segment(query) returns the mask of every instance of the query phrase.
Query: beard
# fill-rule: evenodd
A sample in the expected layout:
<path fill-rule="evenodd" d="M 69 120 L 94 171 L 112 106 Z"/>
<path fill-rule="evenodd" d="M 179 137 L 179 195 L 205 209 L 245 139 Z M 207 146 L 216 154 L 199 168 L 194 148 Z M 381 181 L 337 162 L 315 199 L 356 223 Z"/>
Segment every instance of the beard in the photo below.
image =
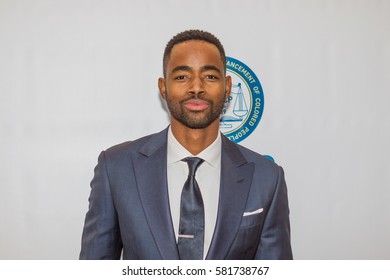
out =
<path fill-rule="evenodd" d="M 207 127 L 211 125 L 215 120 L 219 118 L 221 114 L 224 107 L 225 99 L 225 94 L 215 103 L 211 100 L 199 97 L 198 95 L 192 95 L 192 97 L 182 100 L 178 102 L 173 100 L 169 98 L 169 94 L 167 91 L 167 105 L 172 117 L 187 127 L 193 129 L 202 129 Z M 208 108 L 203 111 L 191 111 L 184 107 L 184 103 L 192 99 L 199 99 L 208 103 Z"/>

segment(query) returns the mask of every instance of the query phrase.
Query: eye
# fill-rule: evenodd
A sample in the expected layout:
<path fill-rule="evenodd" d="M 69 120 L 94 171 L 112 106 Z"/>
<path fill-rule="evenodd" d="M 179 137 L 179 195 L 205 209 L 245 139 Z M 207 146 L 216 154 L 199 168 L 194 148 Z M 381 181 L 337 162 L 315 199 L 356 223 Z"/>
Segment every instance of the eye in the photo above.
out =
<path fill-rule="evenodd" d="M 176 80 L 183 80 L 187 77 L 184 75 L 179 75 L 174 78 Z"/>
<path fill-rule="evenodd" d="M 206 79 L 211 80 L 216 80 L 219 78 L 216 76 L 211 74 L 207 74 L 209 75 L 206 75 Z"/>

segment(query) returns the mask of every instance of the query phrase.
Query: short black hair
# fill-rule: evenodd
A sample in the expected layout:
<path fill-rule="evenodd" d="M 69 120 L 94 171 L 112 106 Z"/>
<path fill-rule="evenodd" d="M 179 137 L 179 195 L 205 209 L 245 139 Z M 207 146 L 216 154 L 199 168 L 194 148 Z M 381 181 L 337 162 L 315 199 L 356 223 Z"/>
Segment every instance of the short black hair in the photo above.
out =
<path fill-rule="evenodd" d="M 183 42 L 193 40 L 199 40 L 207 42 L 212 44 L 216 46 L 219 51 L 222 62 L 225 66 L 226 58 L 224 48 L 218 38 L 212 34 L 206 31 L 193 29 L 191 30 L 187 30 L 179 33 L 172 38 L 167 44 L 164 52 L 163 59 L 163 73 L 165 77 L 167 65 L 169 59 L 173 48 L 176 45 Z"/>

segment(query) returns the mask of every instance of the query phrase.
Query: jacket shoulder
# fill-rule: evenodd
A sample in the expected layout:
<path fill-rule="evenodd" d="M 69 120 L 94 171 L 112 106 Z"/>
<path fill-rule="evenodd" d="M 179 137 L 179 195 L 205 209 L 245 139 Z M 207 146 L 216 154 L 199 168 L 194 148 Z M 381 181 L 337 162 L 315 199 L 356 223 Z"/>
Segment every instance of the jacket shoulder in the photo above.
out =
<path fill-rule="evenodd" d="M 275 174 L 275 175 L 279 174 L 281 168 L 278 164 L 271 160 L 271 159 L 267 158 L 259 153 L 254 151 L 239 144 L 235 143 L 233 143 L 241 153 L 246 160 L 247 162 L 251 162 L 255 163 L 256 169 L 257 170 L 261 169 L 261 172 L 265 172 L 269 174 Z"/>
<path fill-rule="evenodd" d="M 156 134 L 152 134 L 137 139 L 135 140 L 131 140 L 118 144 L 115 145 L 108 148 L 104 151 L 106 158 L 115 158 L 127 155 L 132 152 L 138 150 L 154 136 Z"/>
<path fill-rule="evenodd" d="M 245 161 L 263 165 L 268 166 L 271 168 L 275 168 L 279 167 L 274 161 L 268 158 L 257 152 L 243 146 L 237 143 L 233 142 L 224 136 L 223 137 L 223 142 L 229 151 L 233 152 L 229 154 L 241 154 L 245 160 Z M 238 151 L 238 153 L 237 153 L 233 151 Z"/>

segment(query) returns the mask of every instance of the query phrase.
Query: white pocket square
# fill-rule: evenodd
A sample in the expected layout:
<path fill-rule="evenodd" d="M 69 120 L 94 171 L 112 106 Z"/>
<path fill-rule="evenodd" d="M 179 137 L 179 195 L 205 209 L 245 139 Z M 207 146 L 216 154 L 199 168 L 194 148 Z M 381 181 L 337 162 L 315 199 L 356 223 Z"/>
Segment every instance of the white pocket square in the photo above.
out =
<path fill-rule="evenodd" d="M 261 208 L 254 211 L 250 212 L 245 212 L 244 211 L 243 216 L 248 216 L 258 214 L 263 212 L 263 208 Z"/>

